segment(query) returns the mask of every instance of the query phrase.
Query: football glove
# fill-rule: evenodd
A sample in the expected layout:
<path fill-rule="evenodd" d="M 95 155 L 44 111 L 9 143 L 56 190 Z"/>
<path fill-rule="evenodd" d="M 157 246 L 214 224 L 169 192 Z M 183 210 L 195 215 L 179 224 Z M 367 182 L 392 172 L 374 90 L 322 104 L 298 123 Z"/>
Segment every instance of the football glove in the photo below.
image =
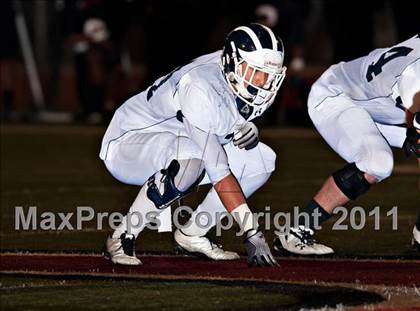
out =
<path fill-rule="evenodd" d="M 247 258 L 248 266 L 253 266 L 254 264 L 261 267 L 266 266 L 279 266 L 278 264 L 272 255 L 269 247 L 266 241 L 262 232 L 254 229 L 250 229 L 252 230 L 247 231 L 247 235 L 245 241 L 245 246 L 247 253 Z"/>
<path fill-rule="evenodd" d="M 420 157 L 420 142 L 419 144 L 420 136 L 420 113 L 416 113 L 414 119 L 414 125 L 411 127 L 407 128 L 407 132 L 405 142 L 404 140 L 403 148 L 407 157 L 411 154 L 415 154 L 419 159 Z"/>
<path fill-rule="evenodd" d="M 245 122 L 234 134 L 233 144 L 241 149 L 245 148 L 245 150 L 248 150 L 252 149 L 257 146 L 257 145 L 259 141 L 259 136 L 258 138 L 259 133 L 258 129 L 254 123 L 250 122 Z"/>

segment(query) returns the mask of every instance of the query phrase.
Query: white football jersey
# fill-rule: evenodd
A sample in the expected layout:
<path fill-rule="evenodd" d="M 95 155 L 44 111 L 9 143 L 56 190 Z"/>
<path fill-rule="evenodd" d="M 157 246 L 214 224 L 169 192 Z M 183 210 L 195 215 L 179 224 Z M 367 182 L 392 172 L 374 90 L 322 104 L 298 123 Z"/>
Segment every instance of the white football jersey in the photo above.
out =
<path fill-rule="evenodd" d="M 330 67 L 324 75 L 332 75 L 328 82 L 328 89 L 337 95 L 343 93 L 354 101 L 355 104 L 362 106 L 374 117 L 375 121 L 393 124 L 400 123 L 404 123 L 405 117 L 404 108 L 410 108 L 415 94 L 420 91 L 420 39 L 417 35 L 403 42 L 388 48 L 382 48 L 372 51 L 369 55 L 347 62 L 341 62 Z"/>
<path fill-rule="evenodd" d="M 246 121 L 239 113 L 235 102 L 235 98 L 226 81 L 221 67 L 221 50 L 213 53 L 199 57 L 187 65 L 177 68 L 167 75 L 156 80 L 152 86 L 127 100 L 121 107 L 117 109 L 103 139 L 100 155 L 100 159 L 108 159 L 109 144 L 125 135 L 134 131 L 149 132 L 172 132 L 179 136 L 188 136 L 181 118 L 186 118 L 191 125 L 205 132 L 217 135 L 219 142 L 223 145 L 232 140 L 234 129 Z"/>

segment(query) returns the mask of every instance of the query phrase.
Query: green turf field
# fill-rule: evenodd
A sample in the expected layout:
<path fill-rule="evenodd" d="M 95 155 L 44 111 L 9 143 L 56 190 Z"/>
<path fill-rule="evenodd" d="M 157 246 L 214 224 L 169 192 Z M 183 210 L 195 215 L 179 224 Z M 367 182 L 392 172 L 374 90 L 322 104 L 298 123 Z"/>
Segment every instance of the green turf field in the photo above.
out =
<path fill-rule="evenodd" d="M 106 227 L 98 231 L 95 222 L 90 223 L 80 231 L 14 231 L 14 206 L 22 206 L 26 209 L 30 206 L 37 206 L 40 213 L 44 211 L 71 212 L 78 206 L 91 206 L 98 212 L 127 211 L 139 188 L 119 183 L 108 173 L 98 157 L 100 142 L 105 129 L 97 127 L 47 126 L 2 126 L 1 131 L 1 250 L 23 250 L 76 251 L 99 252 L 109 231 Z M 370 212 L 376 205 L 381 207 L 380 230 L 375 231 L 373 217 L 369 217 L 363 230 L 332 231 L 328 229 L 337 218 L 330 220 L 316 237 L 335 249 L 337 256 L 419 256 L 410 247 L 411 231 L 420 208 L 419 177 L 413 174 L 396 174 L 374 188 L 365 196 L 350 206 L 360 205 Z M 262 130 L 262 140 L 278 152 L 277 169 L 267 184 L 250 199 L 250 206 L 256 211 L 264 211 L 265 206 L 270 206 L 272 211 L 291 211 L 294 205 L 303 206 L 311 198 L 329 174 L 344 165 L 344 161 L 337 156 L 315 132 L 304 130 Z M 138 242 L 139 252 L 172 252 L 172 234 L 147 231 L 140 235 Z M 221 240 L 227 249 L 244 252 L 241 239 L 236 237 L 233 229 L 224 233 Z M 398 206 L 398 231 L 391 230 L 391 218 L 384 215 L 394 206 Z M 201 187 L 198 192 L 191 195 L 184 202 L 193 207 L 205 194 L 206 187 Z M 396 164 L 416 164 L 414 158 L 405 159 L 400 150 L 396 150 Z M 266 236 L 271 240 L 273 233 L 272 229 Z"/>

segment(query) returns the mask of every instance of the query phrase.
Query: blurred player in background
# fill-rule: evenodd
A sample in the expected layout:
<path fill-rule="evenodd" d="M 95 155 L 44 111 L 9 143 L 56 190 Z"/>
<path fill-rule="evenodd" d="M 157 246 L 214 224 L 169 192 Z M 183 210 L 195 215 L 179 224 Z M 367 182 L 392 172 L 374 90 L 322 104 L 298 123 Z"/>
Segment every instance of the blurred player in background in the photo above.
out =
<path fill-rule="evenodd" d="M 232 260 L 240 258 L 236 253 L 225 251 L 204 236 L 217 222 L 216 214 L 229 211 L 245 233 L 245 245 L 250 265 L 270 266 L 276 264 L 263 235 L 254 221 L 246 199 L 265 183 L 275 168 L 276 155 L 269 147 L 259 141 L 257 127 L 250 121 L 262 114 L 273 102 L 276 94 L 285 76 L 284 49 L 281 40 L 267 27 L 256 23 L 236 28 L 227 36 L 223 50 L 199 57 L 187 65 L 179 67 L 157 81 L 147 89 L 126 101 L 116 112 L 104 136 L 100 156 L 113 176 L 124 183 L 143 186 L 122 223 L 108 239 L 106 245 L 106 255 L 115 263 L 129 265 L 140 265 L 140 261 L 135 255 L 134 247 L 137 236 L 151 220 L 147 213 L 158 215 L 175 201 L 191 193 L 198 184 L 212 183 L 212 187 L 204 200 L 193 213 L 186 229 L 175 231 L 175 242 L 187 252 L 200 253 L 214 260 Z M 209 220 L 202 212 L 210 214 L 210 224 L 204 228 L 198 225 L 205 223 Z"/>
<path fill-rule="evenodd" d="M 80 114 L 76 116 L 76 120 L 83 120 L 90 124 L 98 124 L 103 123 L 107 112 L 113 109 L 115 105 L 114 101 L 115 97 L 116 82 L 119 78 L 120 68 L 118 55 L 111 41 L 108 28 L 104 21 L 98 18 L 88 18 L 83 25 L 83 34 L 78 34 L 71 36 L 68 40 L 74 55 L 75 67 L 76 71 L 77 91 L 81 105 L 81 109 Z"/>
<path fill-rule="evenodd" d="M 420 39 L 418 35 L 392 47 L 373 50 L 368 56 L 359 58 L 349 62 L 341 62 L 330 67 L 313 85 L 308 99 L 308 110 L 315 127 L 331 147 L 350 164 L 330 175 L 320 190 L 303 211 L 309 215 L 309 223 L 304 223 L 304 217 L 299 217 L 299 226 L 291 228 L 289 233 L 279 235 L 274 242 L 274 248 L 280 253 L 291 253 L 305 255 L 325 255 L 333 253 L 332 248 L 314 242 L 315 220 L 320 224 L 330 218 L 334 209 L 339 206 L 343 206 L 369 190 L 371 186 L 391 176 L 394 164 L 391 146 L 404 149 L 407 155 L 413 154 L 420 158 Z M 413 244 L 418 246 L 420 242 L 420 214 L 413 230 Z M 320 215 L 317 220 L 313 216 L 314 212 Z"/>

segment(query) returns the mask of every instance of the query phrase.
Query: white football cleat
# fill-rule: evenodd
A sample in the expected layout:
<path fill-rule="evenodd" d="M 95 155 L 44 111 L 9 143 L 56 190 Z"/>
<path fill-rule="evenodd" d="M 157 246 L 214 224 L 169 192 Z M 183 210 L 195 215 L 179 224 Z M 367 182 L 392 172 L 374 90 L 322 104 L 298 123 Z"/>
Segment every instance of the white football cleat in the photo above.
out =
<path fill-rule="evenodd" d="M 330 255 L 334 253 L 333 249 L 327 246 L 320 244 L 316 243 L 314 239 L 314 232 L 312 229 L 306 228 L 303 226 L 298 226 L 300 227 L 290 228 L 289 233 L 283 233 L 279 234 L 274 240 L 274 248 L 275 252 L 279 255 L 312 255 L 321 256 Z"/>
<path fill-rule="evenodd" d="M 134 236 L 124 233 L 119 237 L 121 238 L 116 238 L 108 237 L 106 244 L 106 249 L 103 254 L 105 258 L 110 259 L 114 264 L 129 265 L 142 265 L 142 263 L 135 255 L 135 240 Z"/>
<path fill-rule="evenodd" d="M 412 245 L 419 250 L 420 250 L 420 231 L 416 228 L 418 227 L 414 226 L 413 230 Z"/>
<path fill-rule="evenodd" d="M 174 237 L 176 244 L 176 251 L 180 253 L 185 252 L 190 253 L 194 255 L 203 255 L 213 260 L 236 260 L 240 258 L 236 252 L 224 251 L 221 246 L 211 242 L 207 237 L 192 236 L 188 236 L 182 233 L 178 228 L 175 232 Z"/>

